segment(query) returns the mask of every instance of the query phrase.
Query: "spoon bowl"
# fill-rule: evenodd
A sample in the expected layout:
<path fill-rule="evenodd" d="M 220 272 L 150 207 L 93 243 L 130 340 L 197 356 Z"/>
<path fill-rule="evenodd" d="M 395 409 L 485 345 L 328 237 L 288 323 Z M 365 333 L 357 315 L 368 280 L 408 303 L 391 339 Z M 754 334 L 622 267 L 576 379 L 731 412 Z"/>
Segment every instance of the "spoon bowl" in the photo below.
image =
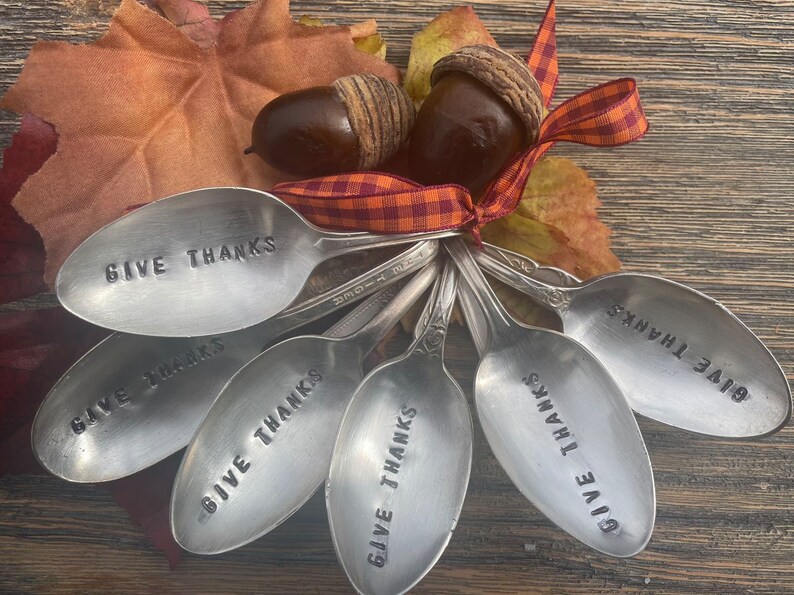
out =
<path fill-rule="evenodd" d="M 422 331 L 405 354 L 375 368 L 357 388 L 340 425 L 326 486 L 326 500 L 332 535 L 339 560 L 352 584 L 361 593 L 402 593 L 413 587 L 434 565 L 443 552 L 457 523 L 468 484 L 472 455 L 472 423 L 464 393 L 443 365 L 442 355 L 444 336 L 455 298 L 456 274 L 449 263 L 437 286 L 438 294 L 426 325 L 420 320 Z"/>
<path fill-rule="evenodd" d="M 147 205 L 103 227 L 80 245 L 62 265 L 56 280 L 57 297 L 68 311 L 97 325 L 123 332 L 159 336 L 200 336 L 240 330 L 267 319 L 284 309 L 295 299 L 314 268 L 327 259 L 358 250 L 455 235 L 458 231 L 380 236 L 366 233 L 340 233 L 324 231 L 308 223 L 294 210 L 271 194 L 244 188 L 207 188 L 168 197 Z"/>
<path fill-rule="evenodd" d="M 415 275 L 394 298 L 395 286 L 381 291 L 359 307 L 323 336 L 296 337 L 275 345 L 254 359 L 237 373 L 221 392 L 190 443 L 174 483 L 170 516 L 173 535 L 182 548 L 195 553 L 216 554 L 239 547 L 267 533 L 285 520 L 306 501 L 325 479 L 338 426 L 347 403 L 363 377 L 362 362 L 365 356 L 403 315 L 437 275 L 438 267 L 432 262 Z M 370 312 L 373 303 L 383 309 L 354 333 L 342 338 L 350 327 L 359 323 L 364 311 Z M 384 307 L 383 300 L 393 298 Z"/>
<path fill-rule="evenodd" d="M 241 331 L 195 338 L 167 338 L 115 333 L 88 352 L 55 384 L 41 405 L 33 423 L 32 440 L 34 452 L 42 465 L 53 474 L 73 482 L 104 482 L 127 476 L 152 465 L 187 445 L 218 394 L 231 376 L 262 351 L 264 346 L 280 334 L 323 316 L 416 270 L 433 259 L 438 251 L 437 241 L 421 242 L 351 280 L 352 273 L 345 272 L 346 282 L 291 307 L 274 317 Z M 326 281 L 313 275 L 312 280 L 317 286 L 326 286 Z"/>
<path fill-rule="evenodd" d="M 485 254 L 477 252 L 474 256 L 477 262 L 496 277 L 555 310 L 562 320 L 565 334 L 582 343 L 610 370 L 636 412 L 656 420 L 693 432 L 732 438 L 758 437 L 774 433 L 786 424 L 791 417 L 792 403 L 789 384 L 777 361 L 763 344 L 741 321 L 719 302 L 687 286 L 655 276 L 636 273 L 617 273 L 600 276 L 573 287 L 553 287 L 522 274 Z"/>
<path fill-rule="evenodd" d="M 484 355 L 477 369 L 475 388 L 477 414 L 492 451 L 512 481 L 537 508 L 561 528 L 596 550 L 618 557 L 634 556 L 645 548 L 653 530 L 655 499 L 647 452 L 642 444 L 634 416 L 614 381 L 595 358 L 580 345 L 553 330 L 540 333 L 511 333 Z"/>
<path fill-rule="evenodd" d="M 466 245 L 459 239 L 444 243 L 471 289 L 481 312 L 477 315 L 467 311 L 467 319 L 479 325 L 484 318 L 488 332 L 475 325 L 476 345 L 483 351 L 475 378 L 475 399 L 478 416 L 492 451 L 515 485 L 536 507 L 561 528 L 592 548 L 615 557 L 633 556 L 644 549 L 652 533 L 655 517 L 655 488 L 649 458 L 635 419 L 621 390 L 602 364 L 584 346 L 558 332 L 521 325 L 507 314 L 482 275 Z M 464 308 L 471 309 L 471 293 L 461 301 Z"/>

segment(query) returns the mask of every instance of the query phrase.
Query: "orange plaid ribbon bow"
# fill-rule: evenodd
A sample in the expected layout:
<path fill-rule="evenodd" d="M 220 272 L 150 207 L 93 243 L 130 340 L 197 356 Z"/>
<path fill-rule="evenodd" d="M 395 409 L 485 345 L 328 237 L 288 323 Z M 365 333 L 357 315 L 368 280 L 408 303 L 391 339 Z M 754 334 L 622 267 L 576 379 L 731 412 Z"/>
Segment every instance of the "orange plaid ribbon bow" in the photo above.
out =
<path fill-rule="evenodd" d="M 641 105 L 636 83 L 632 78 L 622 78 L 590 89 L 564 102 L 548 114 L 542 123 L 538 141 L 514 159 L 486 189 L 479 203 L 475 205 L 467 189 L 455 184 L 423 186 L 405 178 L 381 172 L 356 172 L 276 185 L 272 191 L 315 224 L 327 228 L 385 233 L 405 233 L 460 228 L 469 228 L 478 240 L 480 227 L 513 211 L 517 206 L 532 167 L 556 142 L 566 141 L 595 146 L 611 147 L 629 143 L 642 137 L 649 127 Z M 555 0 L 551 0 L 527 61 L 542 89 L 545 107 L 550 104 L 558 81 L 558 66 L 555 29 L 556 21 Z"/>

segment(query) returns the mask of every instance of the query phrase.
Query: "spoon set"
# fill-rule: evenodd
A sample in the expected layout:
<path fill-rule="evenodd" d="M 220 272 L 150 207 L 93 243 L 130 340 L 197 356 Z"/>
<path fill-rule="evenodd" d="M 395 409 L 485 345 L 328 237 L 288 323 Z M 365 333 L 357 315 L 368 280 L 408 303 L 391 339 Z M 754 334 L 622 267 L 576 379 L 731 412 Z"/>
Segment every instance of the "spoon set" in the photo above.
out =
<path fill-rule="evenodd" d="M 291 516 L 323 483 L 331 532 L 338 560 L 357 592 L 402 594 L 421 580 L 441 556 L 457 524 L 467 490 L 472 458 L 472 420 L 464 392 L 443 365 L 444 341 L 454 302 L 460 305 L 480 357 L 474 381 L 474 408 L 491 450 L 519 491 L 556 525 L 590 547 L 613 556 L 634 556 L 647 546 L 655 521 L 655 488 L 649 457 L 632 411 L 691 432 L 731 438 L 763 437 L 782 428 L 791 416 L 791 393 L 781 367 L 759 339 L 719 302 L 681 284 L 641 273 L 611 273 L 583 282 L 560 270 L 493 246 L 471 247 L 455 231 L 394 235 L 330 232 L 316 228 L 273 195 L 244 188 L 211 188 L 177 195 L 149 204 L 99 230 L 72 253 L 59 272 L 55 288 L 64 307 L 88 321 L 116 331 L 77 362 L 51 390 L 33 422 L 34 453 L 49 472 L 73 482 L 102 482 L 133 474 L 187 446 L 173 489 L 170 515 L 173 534 L 182 548 L 205 555 L 225 552 L 260 538 Z M 557 314 L 564 333 L 523 325 L 510 316 L 491 289 L 483 270 Z M 430 292 L 407 352 L 364 373 L 364 358 L 425 292 Z M 354 278 L 322 263 L 348 253 L 403 244 L 410 247 Z M 367 297 L 322 335 L 299 336 L 272 344 L 278 336 Z M 343 282 L 309 298 L 302 288 L 329 285 L 322 274 Z"/>

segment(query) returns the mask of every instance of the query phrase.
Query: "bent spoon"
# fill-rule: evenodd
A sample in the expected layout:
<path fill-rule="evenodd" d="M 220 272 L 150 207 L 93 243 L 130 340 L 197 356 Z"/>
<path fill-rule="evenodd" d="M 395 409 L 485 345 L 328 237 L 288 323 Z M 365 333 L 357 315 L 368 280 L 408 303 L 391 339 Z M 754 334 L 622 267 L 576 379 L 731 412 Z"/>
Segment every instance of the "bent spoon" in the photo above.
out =
<path fill-rule="evenodd" d="M 326 486 L 326 501 L 333 542 L 342 567 L 358 593 L 400 594 L 413 587 L 432 568 L 443 552 L 457 523 L 467 489 L 472 459 L 472 423 L 465 395 L 443 364 L 444 340 L 456 293 L 457 271 L 450 260 L 438 282 L 428 317 L 421 316 L 416 329 L 418 335 L 405 354 L 380 365 L 370 372 L 356 390 L 343 417 L 335 444 Z"/>
<path fill-rule="evenodd" d="M 289 308 L 276 316 L 245 330 L 196 338 L 165 338 L 115 333 L 101 342 L 74 364 L 54 386 L 41 405 L 33 423 L 32 442 L 34 452 L 41 465 L 55 475 L 72 482 L 104 482 L 127 476 L 152 465 L 186 446 L 220 391 L 232 375 L 262 351 L 265 345 L 281 334 L 325 315 L 358 298 L 373 292 L 417 270 L 436 258 L 439 243 L 431 240 L 417 244 L 352 280 Z"/>
<path fill-rule="evenodd" d="M 418 272 L 393 299 L 368 322 L 351 335 L 337 339 L 353 320 L 370 311 L 372 302 L 381 307 L 385 298 L 391 298 L 394 286 L 376 294 L 323 336 L 302 336 L 283 341 L 258 356 L 238 372 L 221 392 L 190 443 L 175 480 L 170 509 L 171 528 L 176 541 L 187 551 L 204 554 L 221 553 L 246 544 L 269 532 L 296 511 L 325 480 L 339 423 L 347 403 L 363 377 L 362 361 L 435 279 L 440 268 L 435 260 Z"/>
<path fill-rule="evenodd" d="M 488 326 L 488 343 L 476 371 L 474 394 L 479 419 L 492 451 L 514 484 L 548 518 L 580 541 L 606 554 L 623 557 L 633 556 L 644 549 L 652 533 L 655 516 L 655 493 L 650 461 L 636 421 L 624 396 L 608 372 L 590 352 L 574 340 L 554 331 L 521 325 L 509 316 L 482 275 L 464 242 L 458 238 L 444 243 L 473 292 Z"/>
<path fill-rule="evenodd" d="M 579 341 L 595 354 L 613 375 L 635 411 L 647 417 L 693 432 L 731 438 L 758 437 L 774 433 L 786 424 L 791 417 L 792 403 L 789 384 L 777 361 L 763 344 L 743 323 L 718 301 L 684 285 L 655 276 L 637 273 L 613 273 L 593 278 L 577 286 L 565 287 L 552 286 L 522 274 L 488 253 L 472 250 L 476 262 L 499 280 L 512 286 L 555 311 L 561 319 L 565 333 Z"/>
<path fill-rule="evenodd" d="M 149 204 L 101 228 L 76 248 L 63 264 L 55 281 L 58 298 L 67 310 L 94 324 L 123 332 L 160 336 L 201 336 L 243 329 L 273 316 L 289 305 L 296 297 L 313 269 L 324 260 L 354 251 L 460 234 L 455 230 L 428 233 L 383 235 L 331 232 L 314 227 L 289 206 L 271 194 L 246 188 L 220 187 L 181 193 Z"/>

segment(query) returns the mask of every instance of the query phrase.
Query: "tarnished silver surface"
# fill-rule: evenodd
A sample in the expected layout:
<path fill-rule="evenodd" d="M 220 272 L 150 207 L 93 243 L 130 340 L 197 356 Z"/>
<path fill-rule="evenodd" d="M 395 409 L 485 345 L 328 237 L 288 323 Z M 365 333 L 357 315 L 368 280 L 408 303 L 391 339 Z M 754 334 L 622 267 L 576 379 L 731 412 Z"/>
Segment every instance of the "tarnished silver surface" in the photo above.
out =
<path fill-rule="evenodd" d="M 483 250 L 495 258 L 508 264 L 517 270 L 525 273 L 534 278 L 548 282 L 556 282 L 562 286 L 575 286 L 580 284 L 579 279 L 562 269 L 538 264 L 528 257 L 488 243 L 483 241 Z M 488 326 L 480 308 L 476 304 L 476 298 L 465 279 L 461 278 L 458 285 L 458 295 L 467 325 L 478 353 L 482 355 L 486 350 L 488 338 Z"/>
<path fill-rule="evenodd" d="M 790 387 L 777 361 L 759 339 L 724 306 L 712 298 L 681 284 L 654 276 L 635 273 L 615 273 L 593 278 L 576 287 L 554 287 L 528 277 L 481 252 L 473 251 L 476 261 L 491 274 L 554 309 L 562 319 L 565 333 L 581 342 L 608 368 L 636 411 L 643 415 L 689 431 L 730 438 L 746 438 L 764 436 L 779 430 L 791 417 L 792 405 Z"/>
<path fill-rule="evenodd" d="M 325 479 L 339 422 L 349 400 L 362 378 L 362 360 L 435 279 L 440 268 L 435 261 L 416 274 L 390 302 L 383 307 L 383 299 L 391 296 L 391 287 L 371 298 L 325 335 L 297 337 L 278 344 L 261 354 L 238 372 L 220 394 L 189 445 L 174 484 L 171 505 L 171 527 L 177 542 L 188 551 L 205 554 L 220 553 L 243 545 L 267 533 L 287 518 L 304 503 Z M 344 338 L 332 338 L 359 324 L 362 309 L 370 312 L 373 301 L 383 309 L 355 333 Z"/>
<path fill-rule="evenodd" d="M 361 593 L 393 594 L 402 593 L 413 587 L 433 566 L 445 548 L 457 523 L 467 488 L 472 459 L 472 423 L 464 393 L 443 365 L 444 338 L 454 302 L 457 271 L 449 262 L 439 280 L 428 317 L 421 316 L 417 328 L 417 337 L 405 354 L 382 364 L 369 373 L 357 389 L 341 422 L 326 486 L 326 500 L 333 541 L 341 564 L 355 589 Z"/>
<path fill-rule="evenodd" d="M 545 265 L 541 265 L 530 258 L 526 256 L 486 242 L 482 242 L 482 249 L 485 253 L 491 256 L 514 269 L 543 282 L 564 287 L 575 286 L 581 283 L 578 278 L 564 270 L 556 267 Z"/>
<path fill-rule="evenodd" d="M 515 485 L 538 509 L 561 528 L 586 544 L 606 554 L 623 557 L 635 555 L 644 549 L 652 533 L 655 517 L 655 489 L 649 458 L 639 429 L 627 401 L 608 372 L 590 352 L 574 340 L 554 331 L 523 326 L 508 315 L 485 280 L 463 240 L 455 239 L 444 243 L 472 289 L 489 327 L 489 344 L 482 356 L 475 379 L 475 400 L 479 419 L 494 454 Z"/>
<path fill-rule="evenodd" d="M 217 395 L 233 374 L 262 351 L 265 345 L 282 333 L 323 316 L 362 296 L 367 295 L 424 266 L 437 255 L 438 242 L 431 240 L 413 246 L 364 274 L 352 279 L 347 275 L 345 283 L 284 311 L 271 319 L 242 331 L 197 338 L 165 338 L 115 333 L 90 351 L 66 372 L 44 400 L 33 423 L 32 440 L 34 452 L 42 465 L 52 473 L 69 481 L 93 483 L 117 479 L 144 469 L 186 446 Z M 322 287 L 326 282 L 318 279 L 315 284 Z"/>
<path fill-rule="evenodd" d="M 489 341 L 489 331 L 487 322 L 481 308 L 478 305 L 476 296 L 471 288 L 465 278 L 459 278 L 457 295 L 466 324 L 474 344 L 479 356 L 482 357 L 487 350 Z"/>
<path fill-rule="evenodd" d="M 249 327 L 280 312 L 294 300 L 316 265 L 330 258 L 357 250 L 457 235 L 455 230 L 420 234 L 377 235 L 365 233 L 339 233 L 324 231 L 310 224 L 293 209 L 271 194 L 244 188 L 209 188 L 175 195 L 147 205 L 103 227 L 85 241 L 66 260 L 56 278 L 57 296 L 66 309 L 89 322 L 118 331 L 158 336 L 199 336 L 229 332 Z"/>

